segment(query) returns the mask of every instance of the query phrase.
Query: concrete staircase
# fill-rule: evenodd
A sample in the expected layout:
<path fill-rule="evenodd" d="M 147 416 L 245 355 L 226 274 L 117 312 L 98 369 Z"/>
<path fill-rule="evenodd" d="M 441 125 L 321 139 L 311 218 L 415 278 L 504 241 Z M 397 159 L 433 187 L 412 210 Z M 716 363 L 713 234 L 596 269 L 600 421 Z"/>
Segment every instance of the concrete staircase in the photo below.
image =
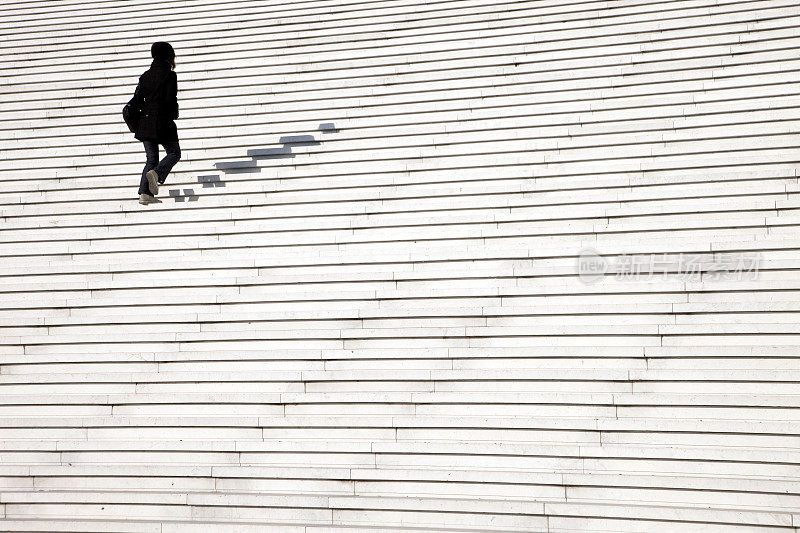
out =
<path fill-rule="evenodd" d="M 85 1 L 5 1 L 0 12 L 0 531 L 313 533 L 422 532 L 800 532 L 800 87 L 800 5 L 789 0 L 545 0 Z M 177 51 L 183 158 L 162 190 L 162 204 L 141 206 L 135 200 L 144 154 L 121 121 L 120 111 L 149 61 L 149 44 L 168 39 Z"/>

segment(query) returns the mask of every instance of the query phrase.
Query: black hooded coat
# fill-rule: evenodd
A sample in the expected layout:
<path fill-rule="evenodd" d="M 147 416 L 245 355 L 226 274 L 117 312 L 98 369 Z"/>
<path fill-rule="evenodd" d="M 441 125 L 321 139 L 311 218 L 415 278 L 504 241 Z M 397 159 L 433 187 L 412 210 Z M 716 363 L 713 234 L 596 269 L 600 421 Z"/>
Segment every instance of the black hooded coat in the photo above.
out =
<path fill-rule="evenodd" d="M 157 59 L 152 62 L 151 67 L 140 76 L 135 95 L 135 101 L 139 103 L 141 114 L 135 133 L 135 138 L 142 141 L 147 140 L 160 143 L 178 141 L 177 129 L 174 120 L 178 118 L 177 85 L 177 77 L 168 60 Z"/>

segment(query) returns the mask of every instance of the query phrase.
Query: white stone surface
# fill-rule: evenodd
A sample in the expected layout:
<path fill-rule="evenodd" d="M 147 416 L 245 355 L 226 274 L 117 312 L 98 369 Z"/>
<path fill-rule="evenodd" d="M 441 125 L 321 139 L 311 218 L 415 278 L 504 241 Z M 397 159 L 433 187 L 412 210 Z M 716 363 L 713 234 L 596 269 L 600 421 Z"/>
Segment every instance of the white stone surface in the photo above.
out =
<path fill-rule="evenodd" d="M 712 0 L 599 2 L 458 0 L 306 1 L 243 0 L 39 2 L 13 0 L 0 6 L 0 445 L 0 531 L 206 533 L 549 532 L 800 532 L 800 277 L 797 272 L 800 212 L 797 2 L 787 0 L 717 2 Z M 169 39 L 177 49 L 183 159 L 162 189 L 162 203 L 144 207 L 135 201 L 143 153 L 119 116 L 149 58 L 150 41 Z M 578 257 L 588 249 L 603 257 L 607 276 L 588 283 L 578 270 Z M 715 279 L 714 269 L 757 257 L 756 275 Z M 615 271 L 634 259 L 657 267 L 653 276 L 618 277 Z"/>

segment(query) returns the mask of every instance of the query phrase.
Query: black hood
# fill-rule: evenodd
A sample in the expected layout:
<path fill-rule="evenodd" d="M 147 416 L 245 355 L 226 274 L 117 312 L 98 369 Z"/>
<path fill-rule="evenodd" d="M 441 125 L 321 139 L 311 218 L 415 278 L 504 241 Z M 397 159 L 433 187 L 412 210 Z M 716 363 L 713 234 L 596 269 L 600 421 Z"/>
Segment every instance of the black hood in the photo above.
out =
<path fill-rule="evenodd" d="M 155 42 L 151 47 L 151 54 L 154 59 L 167 61 L 168 62 L 172 60 L 176 56 L 173 47 L 169 43 L 165 42 Z"/>

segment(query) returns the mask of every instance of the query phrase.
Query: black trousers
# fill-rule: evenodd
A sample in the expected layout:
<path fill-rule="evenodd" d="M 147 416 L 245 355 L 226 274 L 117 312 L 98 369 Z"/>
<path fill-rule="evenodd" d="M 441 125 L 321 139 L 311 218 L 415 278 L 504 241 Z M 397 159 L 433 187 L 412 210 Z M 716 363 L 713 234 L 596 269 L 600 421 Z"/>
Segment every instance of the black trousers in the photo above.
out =
<path fill-rule="evenodd" d="M 143 141 L 146 157 L 146 163 L 143 170 L 138 194 L 151 194 L 148 181 L 146 177 L 147 172 L 151 170 L 155 170 L 160 184 L 164 183 L 169 173 L 177 162 L 180 160 L 181 154 L 180 146 L 178 141 L 171 141 L 160 143 L 164 148 L 167 154 L 159 162 L 159 143 L 152 141 Z"/>

